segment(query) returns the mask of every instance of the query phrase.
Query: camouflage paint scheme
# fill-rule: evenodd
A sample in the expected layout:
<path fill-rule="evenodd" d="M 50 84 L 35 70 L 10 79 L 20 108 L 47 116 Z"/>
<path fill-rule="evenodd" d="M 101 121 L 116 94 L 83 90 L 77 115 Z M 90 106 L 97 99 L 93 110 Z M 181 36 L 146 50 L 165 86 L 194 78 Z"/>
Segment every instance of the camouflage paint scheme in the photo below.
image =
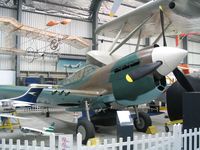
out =
<path fill-rule="evenodd" d="M 113 104 L 119 104 L 123 106 L 131 106 L 146 103 L 151 101 L 161 95 L 163 91 L 158 89 L 155 83 L 153 74 L 150 74 L 142 78 L 131 83 L 127 82 L 125 76 L 132 71 L 143 65 L 148 64 L 153 62 L 151 56 L 152 50 L 146 50 L 144 51 L 140 51 L 130 54 L 111 64 L 100 68 L 92 65 L 89 65 L 78 71 L 73 75 L 69 78 L 62 81 L 62 89 L 72 89 L 88 91 L 97 91 L 102 92 L 103 90 L 103 95 L 95 96 L 87 96 L 79 94 L 72 94 L 67 95 L 63 94 L 53 94 L 54 89 L 44 89 L 39 97 L 37 101 L 38 104 L 47 105 L 54 106 L 52 105 L 71 106 L 79 106 L 75 108 L 70 110 L 81 110 L 85 100 L 87 99 L 90 103 L 91 109 L 98 109 L 105 108 Z M 28 87 L 10 86 L 0 86 L 0 94 L 2 98 L 8 98 L 16 96 L 21 94 L 25 92 Z"/>

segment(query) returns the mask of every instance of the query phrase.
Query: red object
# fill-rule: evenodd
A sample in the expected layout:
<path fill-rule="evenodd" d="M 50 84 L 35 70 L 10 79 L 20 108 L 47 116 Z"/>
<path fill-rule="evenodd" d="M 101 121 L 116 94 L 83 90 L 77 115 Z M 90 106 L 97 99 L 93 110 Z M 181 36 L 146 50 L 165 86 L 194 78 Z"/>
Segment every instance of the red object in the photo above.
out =
<path fill-rule="evenodd" d="M 54 26 L 58 24 L 59 24 L 59 22 L 52 20 L 53 21 L 49 21 L 47 24 L 47 26 Z"/>
<path fill-rule="evenodd" d="M 180 64 L 179 66 L 182 70 L 184 74 L 190 74 L 189 68 L 188 64 Z"/>
<path fill-rule="evenodd" d="M 185 34 L 187 33 L 182 33 L 178 35 L 176 35 L 176 47 L 178 47 L 179 43 L 179 41 L 180 37 L 184 37 L 183 38 L 187 36 L 190 37 L 193 35 L 200 35 L 200 32 L 191 32 L 189 33 Z"/>
<path fill-rule="evenodd" d="M 178 47 L 179 43 L 179 35 L 176 35 L 176 47 Z"/>
<path fill-rule="evenodd" d="M 186 36 L 199 35 L 200 35 L 200 32 L 191 32 L 187 34 L 184 33 L 180 34 L 180 36 L 185 37 Z"/>

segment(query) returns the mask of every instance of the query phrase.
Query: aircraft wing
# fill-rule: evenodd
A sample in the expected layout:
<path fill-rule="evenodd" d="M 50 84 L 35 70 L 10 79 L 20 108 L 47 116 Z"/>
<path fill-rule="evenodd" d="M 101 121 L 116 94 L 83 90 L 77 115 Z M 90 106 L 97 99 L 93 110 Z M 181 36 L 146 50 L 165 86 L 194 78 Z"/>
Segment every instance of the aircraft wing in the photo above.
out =
<path fill-rule="evenodd" d="M 34 103 L 20 101 L 9 99 L 1 99 L 0 102 L 1 107 L 8 107 L 6 106 L 10 107 L 8 106 L 13 107 L 28 107 L 34 104 Z"/>
<path fill-rule="evenodd" d="M 141 37 L 149 37 L 160 34 L 161 32 L 160 17 L 159 10 L 159 6 L 161 5 L 163 9 L 165 18 L 165 28 L 168 24 L 172 23 L 166 31 L 167 35 L 175 35 L 181 32 L 187 33 L 190 32 L 199 30 L 200 32 L 200 28 L 197 25 L 199 21 L 194 19 L 192 20 L 182 16 L 175 13 L 170 9 L 168 7 L 168 3 L 166 3 L 170 1 L 164 0 L 153 0 L 149 2 L 148 2 L 132 11 L 120 17 L 97 28 L 96 33 L 100 35 L 112 38 L 116 37 L 122 27 L 123 27 L 120 37 L 120 38 L 124 38 L 126 36 L 133 30 L 140 25 L 143 21 L 147 19 L 148 20 L 144 25 L 142 28 L 142 32 Z M 133 38 L 138 37 L 138 34 L 134 34 Z"/>
<path fill-rule="evenodd" d="M 84 39 L 80 37 L 76 36 L 66 35 L 60 34 L 53 32 L 36 28 L 25 25 L 22 24 L 16 21 L 15 19 L 6 17 L 0 17 L 0 27 L 4 29 L 9 31 L 9 33 L 17 33 L 25 37 L 30 37 L 34 39 L 46 41 L 51 42 L 54 40 L 58 40 L 58 42 L 61 42 L 69 45 L 76 48 L 80 49 L 89 47 L 89 46 L 88 42 Z"/>
<path fill-rule="evenodd" d="M 21 131 L 24 133 L 33 133 L 42 135 L 44 132 L 43 130 L 35 129 L 36 128 L 25 127 L 21 127 Z"/>
<path fill-rule="evenodd" d="M 48 136 L 52 134 L 56 135 L 60 135 L 63 133 L 58 133 L 50 132 L 38 129 L 27 127 L 21 127 L 21 131 L 24 133 L 28 134 L 32 134 L 36 135 L 34 134 L 39 135 L 43 135 Z"/>
<path fill-rule="evenodd" d="M 24 119 L 22 120 L 31 119 L 29 118 L 21 117 L 8 114 L 4 113 L 6 114 L 2 113 L 1 112 L 0 117 L 12 118 L 17 119 Z"/>

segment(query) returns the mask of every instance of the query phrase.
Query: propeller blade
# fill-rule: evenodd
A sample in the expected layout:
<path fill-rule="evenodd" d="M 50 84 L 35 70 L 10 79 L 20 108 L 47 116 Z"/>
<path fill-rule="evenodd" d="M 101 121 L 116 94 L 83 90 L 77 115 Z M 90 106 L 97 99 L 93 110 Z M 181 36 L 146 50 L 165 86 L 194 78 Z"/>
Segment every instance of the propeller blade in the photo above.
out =
<path fill-rule="evenodd" d="M 173 73 L 180 84 L 185 90 L 189 92 L 193 92 L 194 90 L 190 83 L 186 78 L 184 74 L 177 68 L 175 68 L 173 72 Z"/>
<path fill-rule="evenodd" d="M 126 75 L 126 78 L 127 82 L 131 82 L 130 83 L 135 81 L 136 80 L 137 80 L 151 73 L 157 69 L 161 64 L 162 66 L 162 62 L 161 61 L 157 61 L 157 62 L 149 64 L 147 64 L 143 66 L 141 66 L 136 69 L 132 72 Z"/>
<path fill-rule="evenodd" d="M 122 2 L 122 0 L 114 0 L 112 8 L 109 15 L 111 16 L 115 16 L 114 15 L 119 8 Z"/>

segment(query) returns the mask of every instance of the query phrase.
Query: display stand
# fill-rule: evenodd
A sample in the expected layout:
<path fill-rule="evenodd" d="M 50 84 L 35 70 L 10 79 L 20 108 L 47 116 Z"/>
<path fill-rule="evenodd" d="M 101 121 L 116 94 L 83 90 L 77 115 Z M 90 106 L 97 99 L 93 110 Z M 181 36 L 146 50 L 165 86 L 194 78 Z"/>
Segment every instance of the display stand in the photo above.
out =
<path fill-rule="evenodd" d="M 200 92 L 187 92 L 183 94 L 183 129 L 190 129 L 194 130 L 194 128 L 200 128 Z M 192 138 L 190 142 L 188 139 L 187 143 L 189 143 L 186 145 L 192 144 L 192 150 L 194 150 L 194 138 Z M 199 147 L 199 137 L 198 135 L 197 139 L 198 149 Z M 187 149 L 190 147 L 186 148 Z"/>
<path fill-rule="evenodd" d="M 21 128 L 20 122 L 19 119 L 17 119 L 6 117 L 1 117 L 1 120 L 0 129 L 10 129 L 11 133 L 12 131 L 13 133 L 14 127 L 18 126 L 17 127 Z M 4 113 L 16 116 L 16 111 L 14 110 L 9 110 L 2 112 Z"/>
<path fill-rule="evenodd" d="M 132 142 L 133 138 L 133 123 L 130 112 L 128 111 L 117 111 L 117 112 L 117 138 L 119 142 L 119 138 L 123 138 L 123 141 L 127 141 L 127 137 L 130 137 Z M 127 146 L 123 146 L 123 150 L 127 150 Z"/>

